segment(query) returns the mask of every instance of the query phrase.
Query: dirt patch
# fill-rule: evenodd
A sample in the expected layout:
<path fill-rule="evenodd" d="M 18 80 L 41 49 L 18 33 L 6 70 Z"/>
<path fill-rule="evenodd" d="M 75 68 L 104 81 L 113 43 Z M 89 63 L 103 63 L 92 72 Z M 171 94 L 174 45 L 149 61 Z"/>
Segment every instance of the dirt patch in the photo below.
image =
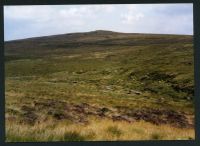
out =
<path fill-rule="evenodd" d="M 194 127 L 194 120 L 191 115 L 187 115 L 184 113 L 179 112 L 171 110 L 163 109 L 153 109 L 149 108 L 137 109 L 131 109 L 124 106 L 117 106 L 114 108 L 103 107 L 94 105 L 92 105 L 85 103 L 73 104 L 75 103 L 66 103 L 68 102 L 46 99 L 48 100 L 42 101 L 35 101 L 32 108 L 30 105 L 30 107 L 25 105 L 21 107 L 22 114 L 20 115 L 21 119 L 21 122 L 32 124 L 39 120 L 37 113 L 41 113 L 43 112 L 45 116 L 50 116 L 54 118 L 56 120 L 68 120 L 74 123 L 86 124 L 90 122 L 89 121 L 88 117 L 91 116 L 95 116 L 101 118 L 108 118 L 113 120 L 114 121 L 125 121 L 131 123 L 142 120 L 158 125 L 163 124 L 169 124 L 175 127 L 184 128 L 190 128 Z"/>
<path fill-rule="evenodd" d="M 171 73 L 164 73 L 156 71 L 154 72 L 149 73 L 142 77 L 141 76 L 141 81 L 146 80 L 161 81 L 161 80 L 166 81 L 170 81 L 176 77 L 176 75 Z"/>
<path fill-rule="evenodd" d="M 150 122 L 157 125 L 164 124 L 169 124 L 175 127 L 184 128 L 189 128 L 193 127 L 193 124 L 189 123 L 187 118 L 184 113 L 177 112 L 172 110 L 171 110 L 153 109 L 141 109 L 143 110 L 130 111 L 124 114 L 127 115 L 133 118 L 138 121 L 140 120 L 144 120 L 145 121 Z"/>
<path fill-rule="evenodd" d="M 184 92 L 189 94 L 187 95 L 191 95 L 193 98 L 194 94 L 194 85 L 185 85 L 173 84 L 172 87 L 175 91 L 180 92 Z"/>
<path fill-rule="evenodd" d="M 22 112 L 19 117 L 20 117 L 20 123 L 24 123 L 33 125 L 37 121 L 38 117 L 35 112 L 34 108 L 32 107 L 26 106 L 28 105 L 23 105 L 21 108 L 21 112 Z"/>

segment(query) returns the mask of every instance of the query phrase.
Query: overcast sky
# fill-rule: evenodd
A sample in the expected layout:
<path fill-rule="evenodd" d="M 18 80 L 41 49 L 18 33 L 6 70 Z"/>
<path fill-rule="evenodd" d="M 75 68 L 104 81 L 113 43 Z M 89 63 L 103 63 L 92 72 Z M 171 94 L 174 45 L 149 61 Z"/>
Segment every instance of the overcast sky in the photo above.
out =
<path fill-rule="evenodd" d="M 131 4 L 127 5 L 80 5 L 36 6 L 4 6 L 4 20 L 5 40 L 10 40 L 41 36 L 59 34 L 75 32 L 84 32 L 96 30 L 108 30 L 120 32 L 137 33 L 149 33 L 172 34 L 188 34 L 193 35 L 193 4 Z"/>

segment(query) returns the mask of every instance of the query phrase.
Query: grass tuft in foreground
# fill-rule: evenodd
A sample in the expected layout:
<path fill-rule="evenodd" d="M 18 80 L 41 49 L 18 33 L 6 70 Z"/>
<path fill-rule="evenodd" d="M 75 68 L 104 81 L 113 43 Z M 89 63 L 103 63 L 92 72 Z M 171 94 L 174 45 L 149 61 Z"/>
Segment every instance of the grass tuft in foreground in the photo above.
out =
<path fill-rule="evenodd" d="M 36 141 L 94 141 L 117 140 L 189 140 L 194 139 L 195 135 L 193 129 L 189 129 L 175 128 L 168 125 L 154 125 L 150 123 L 142 121 L 132 123 L 128 123 L 124 121 L 118 121 L 114 122 L 108 119 L 96 119 L 92 118 L 90 123 L 85 125 L 69 124 L 64 121 L 61 123 L 57 124 L 49 129 L 50 126 L 55 124 L 56 121 L 50 121 L 32 126 L 28 125 L 15 124 L 11 123 L 6 123 L 6 136 L 7 134 L 6 141 L 8 142 L 12 141 L 13 142 Z"/>

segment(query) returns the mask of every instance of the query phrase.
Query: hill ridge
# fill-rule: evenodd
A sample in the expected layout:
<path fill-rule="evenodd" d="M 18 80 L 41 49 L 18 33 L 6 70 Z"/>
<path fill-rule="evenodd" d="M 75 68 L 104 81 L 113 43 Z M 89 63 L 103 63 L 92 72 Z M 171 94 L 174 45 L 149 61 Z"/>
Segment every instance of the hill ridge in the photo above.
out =
<path fill-rule="evenodd" d="M 108 30 L 104 30 L 98 29 L 100 30 L 96 30 L 84 32 L 77 32 L 67 33 L 59 34 L 49 35 L 39 36 L 26 38 L 13 40 L 5 41 L 6 43 L 11 42 L 16 42 L 29 40 L 36 39 L 42 39 L 47 38 L 58 37 L 62 37 L 72 35 L 84 35 L 99 34 L 103 35 L 103 34 L 107 35 L 111 34 L 109 35 L 117 34 L 132 35 L 146 35 L 151 36 L 149 35 L 154 36 L 192 36 L 194 35 L 178 34 L 166 34 L 150 33 L 135 33 L 121 32 Z"/>

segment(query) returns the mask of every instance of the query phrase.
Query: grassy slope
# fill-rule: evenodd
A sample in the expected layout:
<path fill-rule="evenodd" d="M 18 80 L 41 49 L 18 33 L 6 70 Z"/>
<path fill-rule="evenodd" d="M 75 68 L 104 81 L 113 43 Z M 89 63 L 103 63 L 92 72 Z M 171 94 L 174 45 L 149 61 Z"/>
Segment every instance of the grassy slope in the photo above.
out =
<path fill-rule="evenodd" d="M 52 118 L 58 123 L 65 121 L 69 122 L 73 119 L 72 126 L 74 121 L 79 125 L 82 122 L 77 122 L 83 116 L 87 116 L 79 111 L 77 119 L 66 118 L 55 118 L 61 116 L 67 111 L 61 103 L 78 105 L 83 103 L 87 103 L 96 107 L 105 108 L 116 110 L 121 112 L 121 108 L 126 111 L 141 110 L 147 109 L 170 110 L 183 113 L 189 117 L 193 117 L 194 110 L 193 105 L 194 88 L 193 69 L 193 45 L 191 36 L 136 34 L 126 34 L 102 31 L 95 31 L 95 32 L 71 34 L 23 40 L 19 41 L 7 42 L 5 47 L 6 65 L 6 110 L 7 124 L 6 128 L 7 132 L 7 140 L 12 141 L 15 136 L 17 137 L 19 133 L 14 133 L 9 129 L 15 129 L 20 127 L 25 129 L 31 124 L 42 123 Z M 180 129 L 178 137 L 168 137 L 169 139 L 186 138 L 194 138 L 194 132 L 188 132 L 189 136 L 182 136 L 186 131 Z M 117 138 L 121 139 L 137 139 L 137 137 L 128 137 L 126 132 Z M 84 140 L 98 140 L 104 138 L 95 137 L 92 139 L 85 138 Z M 141 132 L 141 139 L 150 139 Z M 54 112 L 52 115 L 50 107 L 53 107 Z M 54 137 L 49 140 L 60 140 Z M 43 104 L 55 100 L 47 105 Z M 93 121 L 88 118 L 89 124 Z M 115 140 L 112 136 L 109 140 Z M 107 121 L 102 121 L 98 123 L 104 123 Z M 95 129 L 94 133 L 100 130 Z M 36 126 L 34 131 L 38 131 Z M 40 103 L 41 109 L 37 104 Z M 143 123 L 148 125 L 150 123 Z"/>
<path fill-rule="evenodd" d="M 12 125 L 7 125 L 7 141 L 17 142 L 20 141 L 40 142 L 43 141 L 86 141 L 84 140 L 94 141 L 129 140 L 186 140 L 190 140 L 194 138 L 194 129 L 181 129 L 172 127 L 167 125 L 162 125 L 158 126 L 143 121 L 139 121 L 132 124 L 122 121 L 118 121 L 114 122 L 110 120 L 106 119 L 102 120 L 96 119 L 92 119 L 89 125 L 85 125 L 69 124 L 64 121 L 57 123 L 50 121 L 46 123 L 37 124 L 33 126 L 27 125 L 16 124 Z"/>

